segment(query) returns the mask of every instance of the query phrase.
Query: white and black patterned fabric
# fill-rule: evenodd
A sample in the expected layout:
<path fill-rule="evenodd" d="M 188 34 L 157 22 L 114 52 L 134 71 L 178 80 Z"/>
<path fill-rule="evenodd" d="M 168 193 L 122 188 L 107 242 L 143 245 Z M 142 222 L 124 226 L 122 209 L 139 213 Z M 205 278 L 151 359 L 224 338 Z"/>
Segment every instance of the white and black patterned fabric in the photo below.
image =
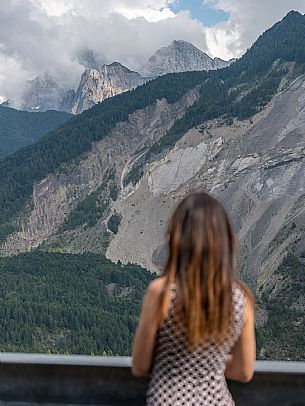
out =
<path fill-rule="evenodd" d="M 234 285 L 233 292 L 233 321 L 227 338 L 221 345 L 214 340 L 203 346 L 199 346 L 193 350 L 188 349 L 187 345 L 186 332 L 182 330 L 178 337 L 174 332 L 173 326 L 174 322 L 173 312 L 175 300 L 175 287 L 173 286 L 172 296 L 167 317 L 158 331 L 156 342 L 153 367 L 147 397 L 147 406 L 192 406 L 234 406 L 234 402 L 228 389 L 224 375 L 226 360 L 235 342 L 240 334 L 243 322 L 245 299 L 244 294 L 239 286 Z"/>

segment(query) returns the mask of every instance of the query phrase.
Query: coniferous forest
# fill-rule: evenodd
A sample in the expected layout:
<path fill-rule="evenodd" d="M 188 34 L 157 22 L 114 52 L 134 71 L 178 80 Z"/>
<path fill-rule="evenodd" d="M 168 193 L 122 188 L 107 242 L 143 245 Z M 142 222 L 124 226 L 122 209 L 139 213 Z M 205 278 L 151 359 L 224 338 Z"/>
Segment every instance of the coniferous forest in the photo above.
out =
<path fill-rule="evenodd" d="M 0 259 L 0 318 L 1 322 L 0 337 L 0 351 L 109 355 L 130 355 L 134 333 L 137 325 L 144 293 L 148 285 L 156 276 L 139 266 L 130 264 L 126 265 L 116 264 L 99 254 L 77 254 L 49 253 L 38 250 Z M 285 278 L 289 283 L 285 284 L 281 290 L 265 292 L 260 299 L 256 298 L 257 305 L 265 307 L 269 314 L 268 320 L 264 327 L 256 327 L 258 359 L 304 359 L 305 355 L 303 343 L 303 338 L 305 333 L 303 312 L 292 307 L 293 301 L 304 296 L 305 288 L 305 280 L 304 265 L 293 255 L 289 253 L 275 273 Z M 300 320 L 299 324 L 295 325 L 296 318 Z"/>
<path fill-rule="evenodd" d="M 59 111 L 50 111 L 34 113 L 34 112 L 19 111 L 8 107 L 4 107 L 0 105 L 0 158 L 8 155 L 23 147 L 36 141 L 43 136 L 43 135 L 56 128 L 71 118 L 71 115 L 67 113 Z"/>
<path fill-rule="evenodd" d="M 4 351 L 109 355 L 129 355 L 144 292 L 149 283 L 155 276 L 139 266 L 115 264 L 108 260 L 103 255 L 89 254 L 76 255 L 35 251 L 7 258 L 0 258 L 0 318 L 1 322 L 0 337 L 0 351 Z"/>

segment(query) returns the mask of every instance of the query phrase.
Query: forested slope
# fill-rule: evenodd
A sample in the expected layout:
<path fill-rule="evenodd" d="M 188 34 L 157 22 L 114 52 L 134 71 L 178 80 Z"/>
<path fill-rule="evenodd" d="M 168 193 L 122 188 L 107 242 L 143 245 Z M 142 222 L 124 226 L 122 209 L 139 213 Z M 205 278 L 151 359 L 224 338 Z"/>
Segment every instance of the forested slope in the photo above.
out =
<path fill-rule="evenodd" d="M 136 265 L 116 265 L 101 255 L 86 254 L 74 255 L 55 253 L 45 253 L 37 251 L 8 258 L 0 258 L 0 295 L 1 299 L 0 314 L 1 323 L 0 336 L 0 351 L 41 352 L 110 355 L 129 355 L 133 336 L 138 320 L 143 295 L 147 285 L 154 277 L 151 273 Z"/>
<path fill-rule="evenodd" d="M 41 113 L 31 113 L 23 111 L 20 111 L 7 107 L 0 106 L 0 158 L 1 158 L 23 147 L 36 141 L 41 137 L 50 131 L 58 127 L 72 117 L 71 115 L 63 112 L 55 111 L 49 111 Z"/>

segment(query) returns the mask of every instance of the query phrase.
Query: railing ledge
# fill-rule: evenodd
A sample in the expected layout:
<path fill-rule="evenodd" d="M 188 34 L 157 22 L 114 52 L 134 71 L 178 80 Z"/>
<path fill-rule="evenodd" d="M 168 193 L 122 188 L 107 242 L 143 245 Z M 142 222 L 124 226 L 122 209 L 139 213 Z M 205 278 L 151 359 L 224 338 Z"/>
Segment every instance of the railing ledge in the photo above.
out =
<path fill-rule="evenodd" d="M 84 356 L 80 355 L 63 355 L 8 353 L 0 353 L 0 404 L 44 404 L 63 405 L 67 404 L 82 405 L 144 405 L 147 387 L 148 379 L 135 379 L 131 374 L 131 357 Z M 268 406 L 296 406 L 305 405 L 305 362 L 296 362 L 256 361 L 254 379 L 249 384 L 240 384 L 236 382 L 227 382 L 237 406 Z"/>

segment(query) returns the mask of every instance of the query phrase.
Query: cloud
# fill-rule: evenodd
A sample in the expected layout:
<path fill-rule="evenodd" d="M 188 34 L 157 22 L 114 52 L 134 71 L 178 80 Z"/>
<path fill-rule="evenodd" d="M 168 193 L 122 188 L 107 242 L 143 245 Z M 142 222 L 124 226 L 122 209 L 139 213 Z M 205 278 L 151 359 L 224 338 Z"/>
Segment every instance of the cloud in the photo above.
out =
<path fill-rule="evenodd" d="M 47 72 L 67 88 L 76 87 L 83 69 L 96 61 L 101 64 L 117 61 L 134 70 L 138 70 L 158 48 L 169 45 L 175 39 L 181 39 L 192 42 L 196 46 L 209 54 L 227 59 L 241 55 L 256 39 L 262 32 L 284 16 L 292 8 L 305 13 L 305 0 L 206 0 L 201 0 L 210 6 L 227 12 L 230 16 L 228 21 L 220 23 L 213 27 L 204 27 L 201 22 L 191 17 L 190 12 L 184 11 L 175 14 L 169 7 L 171 3 L 176 3 L 180 0 L 0 0 L 0 95 L 13 100 L 20 99 L 25 81 Z"/>
<path fill-rule="evenodd" d="M 229 13 L 230 17 L 228 21 L 220 23 L 213 27 L 205 28 L 206 38 L 210 54 L 220 56 L 226 59 L 240 56 L 250 47 L 260 34 L 280 20 L 291 10 L 296 10 L 305 14 L 305 4 L 304 0 L 255 0 L 204 0 L 204 3 Z"/>
<path fill-rule="evenodd" d="M 61 24 L 52 17 L 47 16 L 43 11 L 34 7 L 30 1 L 24 0 L 9 0 L 8 2 L 0 4 L 0 94 L 12 100 L 18 100 L 26 81 L 34 77 L 38 74 L 48 71 L 57 79 L 67 80 L 68 85 L 72 84 L 70 76 L 68 72 L 72 71 L 72 76 L 82 71 L 81 67 L 74 63 L 71 57 L 75 52 L 75 44 L 70 35 L 68 28 Z"/>
<path fill-rule="evenodd" d="M 24 86 L 31 72 L 26 71 L 19 60 L 14 57 L 2 55 L 0 53 L 0 103 L 1 103 L 8 99 L 13 100 L 19 101 L 22 95 Z"/>
<path fill-rule="evenodd" d="M 159 13 L 159 19 L 163 19 L 163 12 L 167 13 L 170 9 L 166 7 L 175 1 L 173 0 L 92 0 L 32 0 L 33 4 L 44 9 L 48 15 L 57 16 L 61 16 L 69 12 L 91 19 L 94 18 L 98 19 L 110 15 L 108 14 L 116 13 L 120 14 L 128 18 L 143 17 L 147 18 L 149 20 L 150 13 L 155 12 L 154 22 L 157 20 L 157 13 Z M 173 16 L 173 14 L 167 14 L 167 16 Z"/>
<path fill-rule="evenodd" d="M 167 6 L 174 0 L 10 0 L 0 3 L 0 95 L 13 100 L 20 97 L 22 86 L 26 80 L 42 74 L 47 71 L 56 79 L 64 83 L 67 88 L 75 87 L 86 64 L 83 57 L 89 50 L 100 63 L 120 62 L 132 69 L 138 69 L 160 47 L 169 45 L 174 39 L 183 39 L 191 42 L 203 50 L 207 50 L 202 24 L 198 21 L 193 20 L 188 12 L 174 14 Z M 13 63 L 15 69 L 11 69 Z"/>
<path fill-rule="evenodd" d="M 70 6 L 74 12 L 91 19 L 104 17 L 111 14 L 116 13 L 128 19 L 133 19 L 141 16 L 150 22 L 156 22 L 168 18 L 176 16 L 167 6 L 175 0 L 111 0 L 113 1 L 105 0 L 85 0 L 81 1 L 77 0 L 65 0 L 70 3 Z M 40 0 L 46 2 L 49 0 Z"/>

